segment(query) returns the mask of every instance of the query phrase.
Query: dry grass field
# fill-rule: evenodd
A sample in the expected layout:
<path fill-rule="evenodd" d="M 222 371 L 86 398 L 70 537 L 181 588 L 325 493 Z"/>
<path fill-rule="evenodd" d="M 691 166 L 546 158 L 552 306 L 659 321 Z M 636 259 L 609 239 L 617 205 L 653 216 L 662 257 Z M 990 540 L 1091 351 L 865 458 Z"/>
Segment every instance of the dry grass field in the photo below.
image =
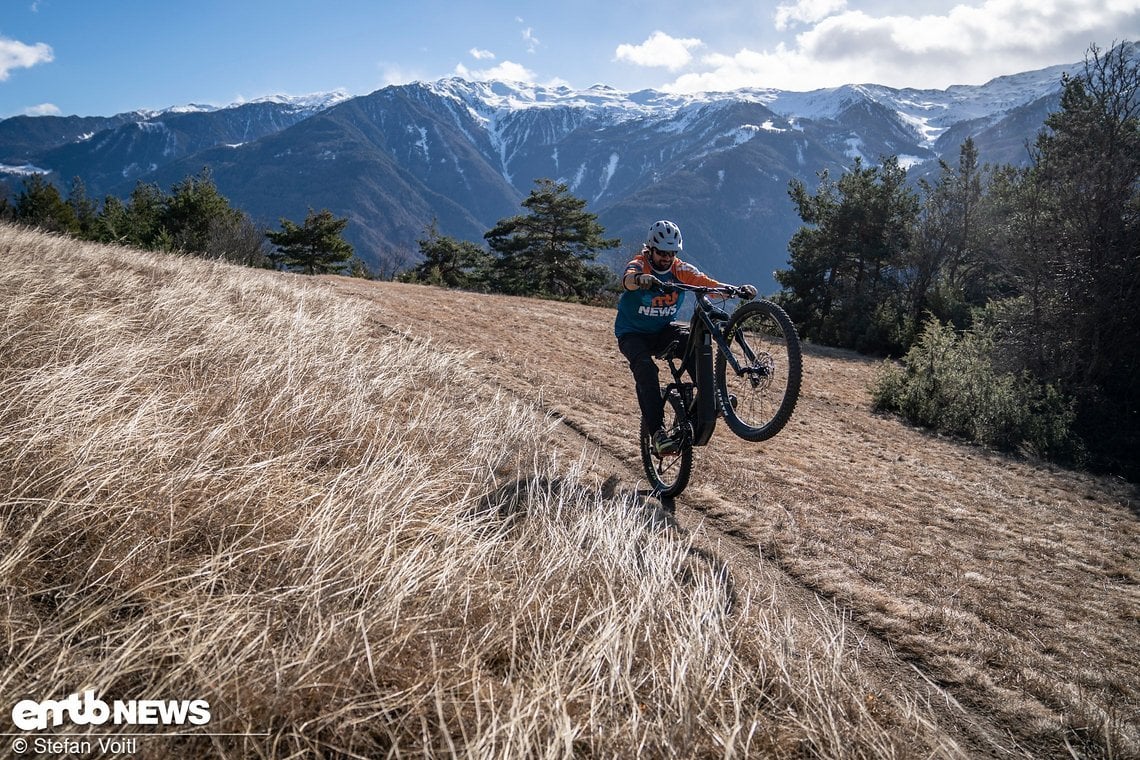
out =
<path fill-rule="evenodd" d="M 836 757 L 1140 757 L 1140 507 L 1134 487 L 1005 457 L 924 433 L 870 411 L 867 388 L 877 364 L 853 355 L 808 347 L 802 399 L 787 429 L 763 445 L 737 441 L 723 425 L 697 457 L 692 485 L 674 504 L 659 504 L 642 491 L 631 378 L 614 346 L 609 309 L 337 278 L 309 278 L 86 244 L 0 225 L 0 688 L 4 743 L 21 740 L 10 713 L 17 701 L 59 699 L 90 689 L 110 700 L 207 700 L 208 726 L 60 725 L 41 733 L 83 741 L 139 733 L 137 757 Z"/>

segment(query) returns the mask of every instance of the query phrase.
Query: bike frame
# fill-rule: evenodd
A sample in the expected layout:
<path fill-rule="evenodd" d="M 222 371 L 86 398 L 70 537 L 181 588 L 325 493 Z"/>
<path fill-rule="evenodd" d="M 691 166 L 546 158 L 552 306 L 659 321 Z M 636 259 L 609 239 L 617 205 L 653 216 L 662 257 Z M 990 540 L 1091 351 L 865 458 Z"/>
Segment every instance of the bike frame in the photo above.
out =
<path fill-rule="evenodd" d="M 656 433 L 642 421 L 640 433 L 640 458 L 654 493 L 669 498 L 679 495 L 688 485 L 694 462 L 694 447 L 708 444 L 720 415 L 734 435 L 748 442 L 766 441 L 785 427 L 798 399 L 802 378 L 802 352 L 794 324 L 777 304 L 764 300 L 738 305 L 731 315 L 723 304 L 713 305 L 712 296 L 753 298 L 753 288 L 728 285 L 708 287 L 669 283 L 667 290 L 695 292 L 697 298 L 685 344 L 678 328 L 676 338 L 654 357 L 666 363 L 672 375 L 662 391 L 665 432 L 676 445 L 670 452 L 657 447 Z M 714 358 L 714 343 L 720 353 Z"/>
<path fill-rule="evenodd" d="M 713 343 L 716 343 L 736 372 L 740 374 L 741 368 L 730 350 L 722 329 L 730 315 L 709 300 L 709 294 L 733 295 L 727 288 L 710 288 L 672 283 L 672 288 L 696 293 L 697 303 L 690 321 L 689 338 L 682 357 L 667 356 L 666 360 L 674 380 L 666 388 L 666 394 L 675 391 L 681 396 L 691 430 L 693 445 L 702 446 L 707 444 L 713 434 L 718 416 L 723 413 L 723 405 L 729 400 L 719 398 L 715 388 L 713 357 Z M 686 366 L 693 367 L 693 384 L 683 381 Z M 697 392 L 695 409 L 692 397 L 694 386 Z"/>

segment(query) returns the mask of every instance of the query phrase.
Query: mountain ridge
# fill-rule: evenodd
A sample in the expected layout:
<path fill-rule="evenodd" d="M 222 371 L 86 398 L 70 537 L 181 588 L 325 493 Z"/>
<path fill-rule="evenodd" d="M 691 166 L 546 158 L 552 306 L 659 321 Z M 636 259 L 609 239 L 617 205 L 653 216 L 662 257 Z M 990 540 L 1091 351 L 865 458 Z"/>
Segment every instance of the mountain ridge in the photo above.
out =
<path fill-rule="evenodd" d="M 1058 98 L 1062 77 L 1081 63 L 998 77 L 982 85 L 958 85 L 942 90 L 897 89 L 875 84 L 847 85 L 801 93 L 761 87 L 692 95 L 649 90 L 625 92 L 603 84 L 584 89 L 499 81 L 473 82 L 455 77 L 386 87 L 366 95 L 318 94 L 302 99 L 273 96 L 220 108 L 182 107 L 105 117 L 16 117 L 0 121 L 0 177 L 43 172 L 59 185 L 81 177 L 93 196 L 128 194 L 139 180 L 166 187 L 208 166 L 221 192 L 260 223 L 274 227 L 281 218 L 303 218 L 308 208 L 326 208 L 351 220 L 346 236 L 366 262 L 387 274 L 417 260 L 415 241 L 434 218 L 442 233 L 477 241 L 501 217 L 519 213 L 518 205 L 540 176 L 566 183 L 624 246 L 601 257 L 613 266 L 638 247 L 645 228 L 657 218 L 674 218 L 686 234 L 686 254 L 694 263 L 727 279 L 755 281 L 765 291 L 773 288 L 772 270 L 784 264 L 787 240 L 800 223 L 785 192 L 792 178 L 812 184 L 818 171 L 842 172 L 856 157 L 873 164 L 890 154 L 919 173 L 950 157 L 966 136 L 974 136 L 983 160 L 1024 161 L 1024 146 L 1042 125 L 1036 118 Z"/>

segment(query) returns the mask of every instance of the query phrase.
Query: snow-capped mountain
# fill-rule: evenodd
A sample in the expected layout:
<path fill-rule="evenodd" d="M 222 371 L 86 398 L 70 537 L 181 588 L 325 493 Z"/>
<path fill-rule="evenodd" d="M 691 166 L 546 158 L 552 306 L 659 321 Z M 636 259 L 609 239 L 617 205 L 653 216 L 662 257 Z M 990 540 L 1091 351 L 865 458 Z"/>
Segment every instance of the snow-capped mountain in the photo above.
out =
<path fill-rule="evenodd" d="M 957 85 L 944 90 L 895 89 L 874 84 L 852 85 L 804 93 L 774 92 L 769 104 L 772 109 L 788 117 L 834 119 L 846 105 L 860 99 L 869 99 L 892 110 L 922 137 L 922 145 L 933 148 L 939 136 L 956 124 L 984 119 L 994 123 L 1012 111 L 1059 91 L 1062 74 L 1075 72 L 1079 65 L 1062 65 L 1016 75 L 1000 77 L 980 86 Z"/>
<path fill-rule="evenodd" d="M 1078 64 L 994 79 L 985 85 L 933 90 L 895 89 L 873 84 L 853 85 L 801 93 L 762 88 L 686 96 L 655 91 L 624 92 L 599 84 L 584 90 L 503 82 L 470 82 L 455 78 L 388 87 L 360 98 L 337 93 L 299 98 L 271 97 L 223 108 L 186 107 L 97 119 L 73 117 L 21 117 L 0 121 L 0 171 L 47 171 L 62 186 L 79 175 L 92 195 L 127 195 L 139 180 L 167 187 L 207 166 L 229 200 L 273 228 L 280 218 L 302 219 L 309 208 L 327 208 L 352 220 L 346 234 L 362 257 L 385 272 L 416 260 L 415 241 L 434 218 L 443 233 L 477 241 L 502 217 L 516 214 L 536 178 L 549 177 L 566 183 L 626 245 L 609 260 L 616 263 L 638 246 L 645 229 L 657 218 L 673 218 L 684 230 L 687 257 L 718 276 L 773 288 L 772 270 L 785 265 L 788 239 L 800 223 L 787 196 L 788 181 L 797 177 L 812 186 L 819 171 L 841 172 L 858 156 L 871 163 L 891 154 L 919 172 L 943 155 L 952 162 L 964 137 L 973 136 L 984 160 L 1017 161 L 1059 95 L 1062 73 L 1078 69 Z"/>
<path fill-rule="evenodd" d="M 157 110 L 141 110 L 104 119 L 69 117 L 21 117 L 0 121 L 0 171 L 21 166 L 18 150 L 31 157 L 22 164 L 48 169 L 62 184 L 80 176 L 93 196 L 116 192 L 124 182 L 149 181 L 149 175 L 171 162 L 219 145 L 239 145 L 280 131 L 350 98 L 344 91 L 303 96 L 273 96 L 220 108 L 193 104 Z"/>
<path fill-rule="evenodd" d="M 193 103 L 173 106 L 156 110 L 140 110 L 133 112 L 141 120 L 150 120 L 170 115 L 190 113 L 212 113 L 232 109 L 251 104 L 269 104 L 281 107 L 286 110 L 309 116 L 353 97 L 342 89 L 333 91 L 296 96 L 283 94 L 272 95 L 222 106 Z"/>

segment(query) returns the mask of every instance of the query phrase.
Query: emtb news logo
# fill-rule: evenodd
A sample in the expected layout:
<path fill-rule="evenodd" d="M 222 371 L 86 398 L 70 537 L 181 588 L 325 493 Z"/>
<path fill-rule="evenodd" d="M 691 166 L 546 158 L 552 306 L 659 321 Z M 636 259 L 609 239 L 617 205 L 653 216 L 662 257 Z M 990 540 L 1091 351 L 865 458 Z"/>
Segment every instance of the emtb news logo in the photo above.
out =
<path fill-rule="evenodd" d="M 207 700 L 115 700 L 109 704 L 97 696 L 95 690 L 85 690 L 82 696 L 75 692 L 65 699 L 39 701 L 28 699 L 17 702 L 11 712 L 12 722 L 22 731 L 34 731 L 62 725 L 66 720 L 75 725 L 102 725 L 108 723 L 116 725 L 185 725 L 202 726 L 208 724 L 211 717 Z"/>

